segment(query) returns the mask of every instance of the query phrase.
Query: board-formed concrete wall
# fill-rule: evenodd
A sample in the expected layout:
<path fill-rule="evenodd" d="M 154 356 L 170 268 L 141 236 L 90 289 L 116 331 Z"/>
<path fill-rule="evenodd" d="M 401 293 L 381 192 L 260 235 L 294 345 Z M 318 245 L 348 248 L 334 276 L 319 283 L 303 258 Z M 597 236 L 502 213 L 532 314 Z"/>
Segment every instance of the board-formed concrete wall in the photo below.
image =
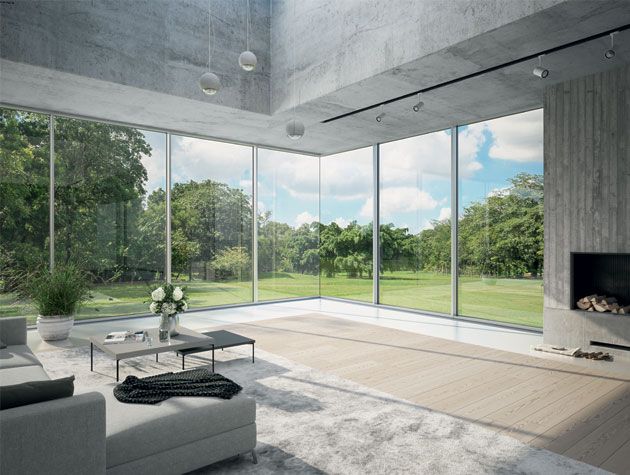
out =
<path fill-rule="evenodd" d="M 630 66 L 588 76 L 546 88 L 544 100 L 545 218 L 545 307 L 564 309 L 570 308 L 570 252 L 630 252 Z"/>

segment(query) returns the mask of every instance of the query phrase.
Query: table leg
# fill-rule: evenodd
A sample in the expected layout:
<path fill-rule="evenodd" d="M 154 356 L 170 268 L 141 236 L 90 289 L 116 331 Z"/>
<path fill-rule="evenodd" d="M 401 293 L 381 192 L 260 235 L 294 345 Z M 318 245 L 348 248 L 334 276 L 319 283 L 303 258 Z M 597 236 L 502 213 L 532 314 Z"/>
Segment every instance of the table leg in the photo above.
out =
<path fill-rule="evenodd" d="M 255 343 L 252 343 L 252 363 L 254 363 L 255 362 L 254 357 L 255 347 Z"/>
<path fill-rule="evenodd" d="M 182 354 L 182 370 L 186 369 L 185 368 L 185 356 L 186 355 Z"/>
<path fill-rule="evenodd" d="M 119 379 L 119 361 L 117 358 L 116 363 L 116 380 L 118 383 Z"/>
<path fill-rule="evenodd" d="M 155 358 L 156 358 L 156 362 L 158 362 L 158 353 L 156 353 Z"/>
<path fill-rule="evenodd" d="M 212 351 L 212 371 L 214 374 L 215 370 L 215 351 L 214 346 L 213 344 Z"/>
<path fill-rule="evenodd" d="M 90 346 L 90 350 L 91 348 L 90 355 L 90 367 L 92 372 L 93 370 L 93 344 L 91 341 Z"/>

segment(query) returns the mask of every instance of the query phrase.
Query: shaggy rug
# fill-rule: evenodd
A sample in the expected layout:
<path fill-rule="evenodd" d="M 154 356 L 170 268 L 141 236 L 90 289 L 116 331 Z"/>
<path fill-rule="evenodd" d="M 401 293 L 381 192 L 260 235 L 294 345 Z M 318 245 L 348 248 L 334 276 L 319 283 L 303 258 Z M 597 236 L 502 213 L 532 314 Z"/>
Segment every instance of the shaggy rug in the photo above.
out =
<path fill-rule="evenodd" d="M 247 454 L 198 470 L 195 474 L 218 473 L 307 473 L 359 474 L 372 473 L 472 474 L 602 474 L 607 472 L 554 453 L 525 445 L 516 440 L 454 417 L 436 412 L 324 372 L 300 365 L 278 356 L 261 350 L 256 350 L 256 363 L 252 364 L 249 346 L 217 352 L 216 371 L 242 385 L 245 393 L 257 400 L 258 464 L 254 465 Z M 84 392 L 95 386 L 114 381 L 115 361 L 95 349 L 95 372 L 89 371 L 89 347 L 77 348 L 40 352 L 38 356 L 51 378 L 75 374 L 77 392 Z M 121 362 L 121 380 L 130 373 L 140 377 L 180 369 L 181 362 L 175 354 L 161 354 L 159 363 L 152 357 L 147 356 Z M 187 357 L 187 367 L 209 364 L 208 354 Z"/>

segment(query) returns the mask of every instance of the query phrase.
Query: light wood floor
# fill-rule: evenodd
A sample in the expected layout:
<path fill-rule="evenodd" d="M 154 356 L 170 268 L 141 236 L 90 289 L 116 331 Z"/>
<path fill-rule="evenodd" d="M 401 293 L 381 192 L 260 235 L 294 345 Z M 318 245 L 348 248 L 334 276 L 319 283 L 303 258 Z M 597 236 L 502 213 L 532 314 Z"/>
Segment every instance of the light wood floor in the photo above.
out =
<path fill-rule="evenodd" d="M 531 445 L 547 449 L 617 473 L 630 474 L 630 378 L 584 368 L 561 362 L 487 348 L 369 324 L 359 323 L 318 314 L 310 314 L 228 327 L 256 339 L 256 346 L 308 366 L 325 371 L 438 411 L 480 424 Z"/>

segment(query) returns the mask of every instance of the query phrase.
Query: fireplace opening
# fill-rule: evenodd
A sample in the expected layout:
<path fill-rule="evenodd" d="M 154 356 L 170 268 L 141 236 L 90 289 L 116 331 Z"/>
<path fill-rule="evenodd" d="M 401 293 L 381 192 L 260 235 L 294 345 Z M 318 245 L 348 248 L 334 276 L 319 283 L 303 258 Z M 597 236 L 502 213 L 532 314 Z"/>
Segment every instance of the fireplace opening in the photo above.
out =
<path fill-rule="evenodd" d="M 624 253 L 571 253 L 571 308 L 591 311 L 619 313 L 625 316 L 630 316 L 629 308 L 630 304 L 630 254 Z M 587 302 L 586 297 L 590 297 Z"/>

